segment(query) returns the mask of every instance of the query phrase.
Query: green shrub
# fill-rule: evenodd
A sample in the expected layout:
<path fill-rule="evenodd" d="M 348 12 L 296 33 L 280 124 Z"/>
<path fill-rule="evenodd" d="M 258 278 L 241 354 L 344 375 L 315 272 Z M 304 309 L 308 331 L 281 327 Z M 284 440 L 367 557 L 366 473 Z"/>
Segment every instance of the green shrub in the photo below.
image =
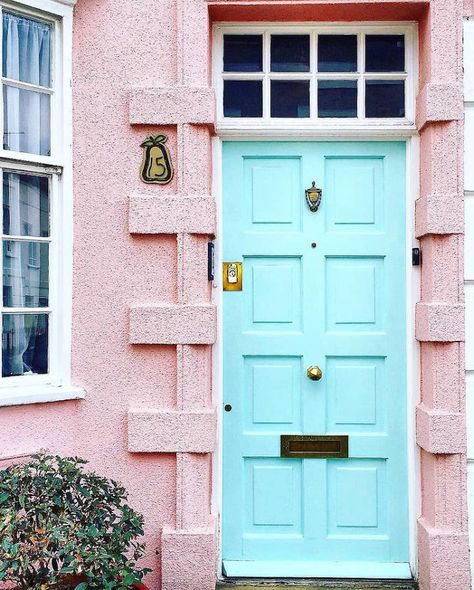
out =
<path fill-rule="evenodd" d="M 13 582 L 19 589 L 38 590 L 68 588 L 77 575 L 87 575 L 87 581 L 73 584 L 76 590 L 99 588 L 106 590 L 123 590 L 132 587 L 133 582 L 138 581 L 150 570 L 145 568 L 137 569 L 136 562 L 144 553 L 145 546 L 136 539 L 143 534 L 143 517 L 126 504 L 127 491 L 114 481 L 83 471 L 86 461 L 79 458 L 64 458 L 39 453 L 28 463 L 13 465 L 0 472 L 0 580 Z"/>

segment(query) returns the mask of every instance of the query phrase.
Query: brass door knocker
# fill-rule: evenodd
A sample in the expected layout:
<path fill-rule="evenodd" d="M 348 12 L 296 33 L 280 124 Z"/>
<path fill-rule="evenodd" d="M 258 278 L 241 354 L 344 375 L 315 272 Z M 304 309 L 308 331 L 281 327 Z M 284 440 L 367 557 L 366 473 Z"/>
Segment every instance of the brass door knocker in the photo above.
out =
<path fill-rule="evenodd" d="M 321 204 L 322 196 L 322 189 L 315 187 L 315 181 L 312 181 L 312 186 L 305 190 L 306 201 L 308 205 L 311 212 L 316 212 Z"/>

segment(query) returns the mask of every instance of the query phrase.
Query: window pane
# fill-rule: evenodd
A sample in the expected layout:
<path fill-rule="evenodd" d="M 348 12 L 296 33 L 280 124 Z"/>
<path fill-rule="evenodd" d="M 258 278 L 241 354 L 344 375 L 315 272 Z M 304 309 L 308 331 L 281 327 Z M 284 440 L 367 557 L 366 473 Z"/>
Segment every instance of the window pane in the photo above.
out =
<path fill-rule="evenodd" d="M 318 35 L 318 71 L 323 72 L 357 72 L 357 35 Z"/>
<path fill-rule="evenodd" d="M 47 177 L 43 177 L 5 172 L 3 178 L 3 233 L 7 235 L 47 237 L 49 233 L 49 182 Z"/>
<path fill-rule="evenodd" d="M 9 150 L 44 155 L 50 155 L 51 140 L 50 135 L 50 95 L 16 88 L 4 85 L 4 149 Z"/>
<path fill-rule="evenodd" d="M 404 35 L 366 35 L 366 72 L 403 72 L 405 69 L 405 42 Z"/>
<path fill-rule="evenodd" d="M 49 303 L 49 244 L 30 241 L 3 240 L 3 306 L 8 307 L 47 307 Z"/>
<path fill-rule="evenodd" d="M 289 117 L 292 118 L 305 118 L 310 116 L 309 107 L 309 81 L 277 81 L 273 80 L 271 83 L 271 116 L 277 118 Z"/>
<path fill-rule="evenodd" d="M 387 81 L 374 80 L 366 81 L 366 118 L 384 118 L 405 117 L 405 86 L 404 81 L 395 81 L 391 80 Z"/>
<path fill-rule="evenodd" d="M 262 71 L 262 35 L 224 35 L 224 72 L 258 72 Z"/>
<path fill-rule="evenodd" d="M 271 35 L 271 71 L 278 72 L 310 72 L 310 39 L 309 35 Z"/>
<path fill-rule="evenodd" d="M 262 117 L 262 81 L 230 81 L 228 80 L 224 82 L 224 117 Z"/>
<path fill-rule="evenodd" d="M 338 117 L 342 118 L 357 117 L 357 81 L 347 80 L 320 80 L 318 84 L 318 116 L 321 118 Z"/>
<path fill-rule="evenodd" d="M 51 87 L 51 46 L 52 28 L 50 24 L 7 12 L 3 12 L 3 59 L 2 70 L 5 77 L 47 87 Z"/>
<path fill-rule="evenodd" d="M 48 370 L 48 314 L 3 314 L 2 341 L 2 377 L 30 374 L 46 374 Z"/>

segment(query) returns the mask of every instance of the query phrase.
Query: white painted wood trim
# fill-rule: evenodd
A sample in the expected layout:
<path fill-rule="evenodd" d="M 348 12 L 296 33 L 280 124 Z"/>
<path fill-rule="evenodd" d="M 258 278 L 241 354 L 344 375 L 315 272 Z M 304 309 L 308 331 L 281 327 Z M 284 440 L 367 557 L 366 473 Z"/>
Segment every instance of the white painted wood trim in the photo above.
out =
<path fill-rule="evenodd" d="M 474 571 L 474 21 L 466 20 L 464 24 L 464 76 L 465 126 L 465 159 L 464 198 L 465 212 L 464 265 L 465 310 L 466 324 L 465 328 L 466 338 L 465 346 L 466 390 L 467 448 L 467 481 L 469 521 L 469 526 L 471 571 Z"/>
<path fill-rule="evenodd" d="M 254 25 L 254 30 L 270 28 L 272 32 L 290 32 L 311 29 L 311 34 L 323 27 L 325 32 L 400 32 L 402 27 L 406 36 L 406 63 L 408 72 L 406 96 L 407 120 L 379 120 L 376 125 L 372 120 L 354 122 L 350 121 L 327 119 L 323 124 L 311 122 L 273 120 L 271 125 L 260 125 L 240 119 L 233 124 L 218 118 L 217 135 L 213 140 L 213 195 L 216 200 L 217 218 L 217 238 L 215 242 L 215 266 L 218 271 L 222 263 L 222 140 L 243 141 L 247 140 L 314 141 L 335 140 L 406 141 L 406 194 L 407 204 L 406 237 L 407 373 L 407 407 L 410 569 L 416 578 L 418 573 L 416 522 L 421 513 L 421 484 L 419 450 L 416 441 L 415 409 L 420 399 L 420 381 L 419 344 L 415 337 L 415 306 L 420 298 L 420 268 L 411 266 L 410 249 L 420 245 L 415 236 L 415 202 L 419 195 L 420 150 L 418 133 L 414 123 L 418 80 L 418 29 L 416 23 L 388 23 L 332 23 L 315 27 L 306 23 L 259 23 Z M 219 520 L 222 504 L 222 462 L 223 352 L 222 281 L 220 272 L 216 272 L 216 278 L 213 284 L 213 301 L 217 307 L 218 320 L 217 341 L 213 348 L 213 387 L 214 403 L 218 408 L 218 427 L 219 445 L 213 456 L 213 479 L 211 505 L 212 512 Z M 252 23 L 215 23 L 213 30 L 213 81 L 221 115 L 222 79 L 217 56 L 222 58 L 223 46 L 222 34 L 226 30 L 250 32 Z M 222 535 L 218 540 L 217 575 L 222 580 Z"/>
<path fill-rule="evenodd" d="M 6 5 L 13 10 L 18 10 L 18 8 L 25 7 L 30 12 L 33 10 L 37 11 L 37 16 L 44 18 L 45 13 L 53 16 L 62 17 L 68 15 L 72 15 L 72 12 L 77 0 L 15 0 L 12 2 L 5 0 L 2 4 Z"/>
<path fill-rule="evenodd" d="M 406 299 L 407 311 L 406 315 L 407 417 L 408 448 L 409 536 L 409 565 L 414 578 L 418 577 L 417 542 L 417 521 L 421 513 L 421 495 L 420 450 L 416 442 L 416 408 L 420 400 L 420 366 L 419 343 L 415 337 L 415 305 L 420 300 L 421 286 L 421 268 L 411 266 L 411 247 L 419 247 L 419 243 L 415 236 L 415 202 L 419 196 L 420 147 L 418 135 L 384 135 L 377 133 L 371 135 L 346 133 L 344 129 L 340 129 L 337 137 L 324 135 L 324 133 L 308 133 L 304 138 L 295 132 L 280 133 L 277 138 L 282 141 L 323 141 L 327 139 L 344 141 L 350 139 L 406 141 L 406 216 Z M 215 245 L 215 259 L 216 277 L 213 283 L 212 302 L 217 306 L 217 340 L 213 347 L 212 378 L 213 403 L 218 409 L 218 446 L 213 455 L 212 479 L 211 511 L 219 523 L 222 512 L 222 479 L 223 403 L 223 299 L 222 277 L 219 271 L 222 264 L 222 209 L 223 205 L 222 150 L 222 139 L 237 141 L 244 141 L 246 137 L 245 132 L 233 135 L 227 134 L 213 138 L 212 149 L 213 182 L 212 193 L 216 201 L 217 227 Z M 219 580 L 224 578 L 222 571 L 222 535 L 219 531 L 216 571 Z M 272 132 L 261 132 L 257 135 L 248 134 L 247 139 L 258 140 L 276 140 Z M 419 74 L 416 70 L 416 81 Z"/>
<path fill-rule="evenodd" d="M 304 127 L 291 124 L 276 124 L 269 128 L 243 124 L 231 124 L 219 127 L 217 131 L 219 137 L 236 141 L 241 140 L 252 140 L 267 139 L 271 137 L 273 140 L 286 139 L 291 135 L 299 140 L 307 140 L 312 141 L 316 138 L 322 141 L 326 139 L 331 140 L 342 138 L 360 139 L 397 140 L 418 136 L 417 128 L 413 125 L 390 125 L 377 127 L 371 126 L 356 126 L 349 124 L 314 125 L 309 124 Z"/>
<path fill-rule="evenodd" d="M 78 399 L 84 399 L 86 394 L 83 388 L 71 386 L 60 386 L 42 385 L 40 386 L 16 387 L 8 388 L 1 392 L 0 399 L 0 407 L 62 401 Z"/>
<path fill-rule="evenodd" d="M 51 236 L 45 241 L 51 241 L 50 252 L 50 307 L 40 312 L 50 312 L 49 347 L 49 374 L 0 378 L 0 406 L 74 399 L 82 399 L 85 395 L 83 389 L 71 386 L 72 279 L 72 238 L 73 234 L 72 153 L 72 3 L 55 0 L 18 0 L 14 3 L 0 2 L 1 7 L 52 22 L 54 26 L 53 43 L 53 61 L 52 110 L 57 113 L 57 118 L 53 123 L 51 133 L 52 157 L 1 151 L 0 156 L 1 167 L 5 170 L 41 174 L 47 174 L 50 178 L 51 216 Z M 4 119 L 0 117 L 0 127 Z"/>

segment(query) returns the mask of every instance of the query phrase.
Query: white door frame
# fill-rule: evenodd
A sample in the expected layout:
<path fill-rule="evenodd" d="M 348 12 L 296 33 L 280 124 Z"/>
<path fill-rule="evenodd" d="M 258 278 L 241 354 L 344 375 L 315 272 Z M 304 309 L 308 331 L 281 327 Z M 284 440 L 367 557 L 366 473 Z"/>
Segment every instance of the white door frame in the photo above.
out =
<path fill-rule="evenodd" d="M 211 509 L 217 520 L 219 535 L 217 563 L 217 577 L 222 580 L 222 538 L 221 529 L 222 497 L 223 382 L 223 306 L 221 266 L 222 258 L 222 141 L 406 141 L 406 306 L 407 423 L 409 528 L 409 561 L 413 576 L 418 576 L 416 523 L 421 511 L 420 451 L 416 443 L 416 407 L 420 400 L 420 379 L 419 344 L 415 337 L 415 305 L 420 299 L 420 267 L 412 267 L 411 248 L 420 246 L 415 237 L 415 202 L 419 197 L 420 153 L 419 137 L 414 122 L 415 100 L 418 90 L 418 36 L 417 23 L 410 22 L 294 23 L 215 23 L 213 30 L 213 57 L 222 56 L 222 29 L 231 29 L 234 33 L 253 32 L 258 29 L 273 27 L 280 32 L 293 32 L 316 27 L 332 32 L 348 30 L 371 32 L 392 32 L 392 28 L 403 30 L 410 45 L 407 52 L 407 66 L 410 73 L 407 85 L 407 122 L 390 124 L 390 120 L 371 121 L 363 120 L 350 124 L 335 120 L 319 121 L 274 121 L 263 123 L 258 120 L 235 122 L 229 125 L 224 118 L 218 118 L 217 135 L 212 141 L 212 192 L 217 208 L 217 225 L 215 245 L 215 279 L 213 283 L 212 300 L 216 304 L 218 317 L 217 339 L 212 352 L 213 363 L 212 380 L 213 402 L 218 410 L 218 446 L 213 456 Z M 222 86 L 218 60 L 213 59 L 213 84 L 217 92 L 217 96 L 221 98 Z"/>
<path fill-rule="evenodd" d="M 419 345 L 415 338 L 415 306 L 420 298 L 420 267 L 413 267 L 411 261 L 411 248 L 420 246 L 415 237 L 415 202 L 419 195 L 419 138 L 417 134 L 395 136 L 381 133 L 373 136 L 340 136 L 337 141 L 359 140 L 368 141 L 406 141 L 406 304 L 406 322 L 407 410 L 408 456 L 409 530 L 409 561 L 413 576 L 417 578 L 417 552 L 416 523 L 421 511 L 420 467 L 419 452 L 416 441 L 415 409 L 420 400 L 420 378 Z M 219 534 L 217 571 L 218 577 L 222 579 L 221 530 L 222 498 L 223 382 L 223 307 L 221 267 L 222 259 L 222 138 L 218 136 L 213 139 L 213 192 L 217 206 L 217 237 L 215 241 L 215 266 L 216 270 L 212 298 L 217 307 L 218 319 L 217 340 L 213 347 L 213 387 L 213 401 L 218 410 L 218 447 L 213 456 L 213 473 L 211 507 L 219 523 Z M 279 138 L 249 134 L 234 136 L 225 136 L 225 140 L 240 141 L 334 141 L 335 137 L 319 135 L 304 137 L 296 137 L 293 133 Z"/>

